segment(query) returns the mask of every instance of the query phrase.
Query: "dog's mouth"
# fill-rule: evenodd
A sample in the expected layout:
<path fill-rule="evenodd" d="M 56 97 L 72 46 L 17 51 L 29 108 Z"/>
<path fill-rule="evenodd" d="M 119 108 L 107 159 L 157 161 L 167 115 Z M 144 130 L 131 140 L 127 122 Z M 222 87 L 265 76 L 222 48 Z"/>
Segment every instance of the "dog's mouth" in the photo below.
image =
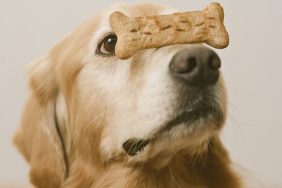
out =
<path fill-rule="evenodd" d="M 137 138 L 132 138 L 123 143 L 123 148 L 126 153 L 130 156 L 134 156 L 140 153 L 151 141 L 155 140 L 158 136 L 165 132 L 170 131 L 174 128 L 180 125 L 184 124 L 187 128 L 193 125 L 198 121 L 208 122 L 212 122 L 212 124 L 218 126 L 217 129 L 222 124 L 224 117 L 223 111 L 218 103 L 213 100 L 195 100 L 192 104 L 188 104 L 183 110 L 179 112 L 169 121 L 163 126 L 159 129 L 151 136 L 145 139 Z M 197 129 L 197 127 L 194 128 Z"/>
<path fill-rule="evenodd" d="M 217 104 L 201 102 L 199 102 L 184 108 L 184 110 L 180 113 L 179 113 L 170 121 L 164 127 L 159 130 L 159 133 L 166 131 L 168 131 L 179 125 L 184 124 L 188 126 L 191 126 L 195 122 L 199 120 L 213 121 L 215 124 L 219 124 L 219 122 L 221 122 L 223 118 L 223 114 L 219 108 Z"/>

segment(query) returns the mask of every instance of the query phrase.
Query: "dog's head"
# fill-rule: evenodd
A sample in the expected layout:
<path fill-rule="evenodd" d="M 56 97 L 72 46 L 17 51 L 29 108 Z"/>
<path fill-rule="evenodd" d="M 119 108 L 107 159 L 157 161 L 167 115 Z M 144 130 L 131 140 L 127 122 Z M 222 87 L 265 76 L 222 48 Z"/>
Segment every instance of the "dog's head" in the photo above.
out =
<path fill-rule="evenodd" d="M 80 72 L 77 86 L 80 93 L 79 100 L 84 103 L 86 111 L 82 113 L 95 112 L 92 117 L 97 118 L 96 122 L 103 120 L 99 149 L 104 159 L 109 159 L 124 156 L 131 160 L 145 161 L 159 155 L 163 156 L 170 156 L 183 149 L 189 149 L 194 150 L 205 145 L 210 137 L 217 133 L 224 121 L 226 100 L 225 91 L 219 70 L 221 63 L 217 54 L 209 48 L 202 45 L 176 45 L 138 51 L 132 58 L 125 60 L 120 60 L 114 54 L 117 38 L 109 26 L 108 19 L 113 10 L 119 10 L 131 17 L 164 14 L 173 11 L 164 7 L 151 5 L 145 9 L 144 5 L 134 7 L 118 6 L 103 14 L 98 24 L 89 47 L 89 52 L 85 60 L 85 66 Z M 98 105 L 104 110 L 99 109 L 99 116 L 96 111 Z"/>
<path fill-rule="evenodd" d="M 16 143 L 29 161 L 36 160 L 36 157 L 32 157 L 36 151 L 34 142 L 41 143 L 45 146 L 38 146 L 38 153 L 47 152 L 48 159 L 58 157 L 62 161 L 68 157 L 68 164 L 78 159 L 82 161 L 108 163 L 116 160 L 133 163 L 159 161 L 153 164 L 160 168 L 167 164 L 173 156 L 182 151 L 193 154 L 205 150 L 211 138 L 216 137 L 224 122 L 226 114 L 226 97 L 224 85 L 220 70 L 221 61 L 217 54 L 209 48 L 203 45 L 174 45 L 153 49 L 139 50 L 131 58 L 124 60 L 118 59 L 114 52 L 117 39 L 109 24 L 109 17 L 113 11 L 120 11 L 130 17 L 154 15 L 171 13 L 175 11 L 159 5 L 144 4 L 135 6 L 121 5 L 115 6 L 97 15 L 83 24 L 74 32 L 57 45 L 43 58 L 31 65 L 30 80 L 32 91 L 32 103 L 33 113 L 25 113 L 23 123 L 25 127 L 32 121 L 33 126 L 38 128 L 22 128 L 16 137 Z M 32 130 L 34 135 L 40 132 L 41 136 L 25 141 Z M 58 167 L 64 162 L 54 162 L 59 170 L 64 171 L 63 167 Z M 60 130 L 60 137 L 63 142 L 56 136 L 58 129 Z M 44 119 L 54 119 L 55 116 L 56 121 L 44 121 Z M 65 150 L 65 155 L 59 154 L 61 149 Z M 45 156 L 37 154 L 41 161 Z M 33 162 L 35 166 L 39 167 L 38 162 Z M 46 164 L 46 169 L 51 165 Z"/>

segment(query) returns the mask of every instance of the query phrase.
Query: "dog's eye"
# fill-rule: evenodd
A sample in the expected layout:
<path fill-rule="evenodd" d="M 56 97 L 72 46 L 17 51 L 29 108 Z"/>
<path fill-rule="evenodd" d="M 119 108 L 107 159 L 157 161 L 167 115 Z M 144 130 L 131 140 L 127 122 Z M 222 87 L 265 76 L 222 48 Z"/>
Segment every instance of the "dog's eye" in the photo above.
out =
<path fill-rule="evenodd" d="M 107 56 L 111 56 L 115 54 L 115 48 L 117 40 L 117 36 L 115 34 L 111 34 L 111 35 L 106 36 L 101 42 L 98 47 L 97 49 L 97 53 L 100 55 Z"/>

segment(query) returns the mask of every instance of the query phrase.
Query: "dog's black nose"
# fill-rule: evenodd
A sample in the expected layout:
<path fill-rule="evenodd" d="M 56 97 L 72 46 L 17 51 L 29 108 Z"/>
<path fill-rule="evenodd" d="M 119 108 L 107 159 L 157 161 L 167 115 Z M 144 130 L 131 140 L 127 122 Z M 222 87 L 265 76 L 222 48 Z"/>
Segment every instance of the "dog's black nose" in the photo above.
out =
<path fill-rule="evenodd" d="M 194 47 L 187 49 L 179 50 L 172 59 L 169 66 L 172 75 L 179 79 L 180 79 L 191 85 L 198 86 L 206 86 L 214 83 L 218 80 L 220 72 L 219 71 L 221 64 L 220 58 L 218 56 L 214 51 L 208 48 L 203 46 L 204 47 Z"/>

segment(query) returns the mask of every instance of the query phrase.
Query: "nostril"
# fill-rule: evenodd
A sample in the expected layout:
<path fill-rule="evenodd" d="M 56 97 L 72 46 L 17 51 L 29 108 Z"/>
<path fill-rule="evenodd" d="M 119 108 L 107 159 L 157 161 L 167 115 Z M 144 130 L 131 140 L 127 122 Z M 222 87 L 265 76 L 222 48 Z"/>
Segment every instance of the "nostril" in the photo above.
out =
<path fill-rule="evenodd" d="M 216 70 L 215 71 L 220 69 L 221 65 L 221 61 L 220 61 L 219 57 L 215 56 L 211 56 L 208 63 L 210 69 L 211 67 L 212 70 Z"/>
<path fill-rule="evenodd" d="M 189 57 L 187 60 L 187 66 L 186 73 L 188 73 L 192 72 L 195 67 L 196 67 L 197 63 L 197 61 L 195 57 Z"/>
<path fill-rule="evenodd" d="M 172 65 L 173 70 L 177 73 L 181 74 L 186 73 L 191 73 L 195 68 L 197 64 L 197 62 L 196 57 L 189 57 L 187 58 L 175 59 L 173 64 Z"/>

